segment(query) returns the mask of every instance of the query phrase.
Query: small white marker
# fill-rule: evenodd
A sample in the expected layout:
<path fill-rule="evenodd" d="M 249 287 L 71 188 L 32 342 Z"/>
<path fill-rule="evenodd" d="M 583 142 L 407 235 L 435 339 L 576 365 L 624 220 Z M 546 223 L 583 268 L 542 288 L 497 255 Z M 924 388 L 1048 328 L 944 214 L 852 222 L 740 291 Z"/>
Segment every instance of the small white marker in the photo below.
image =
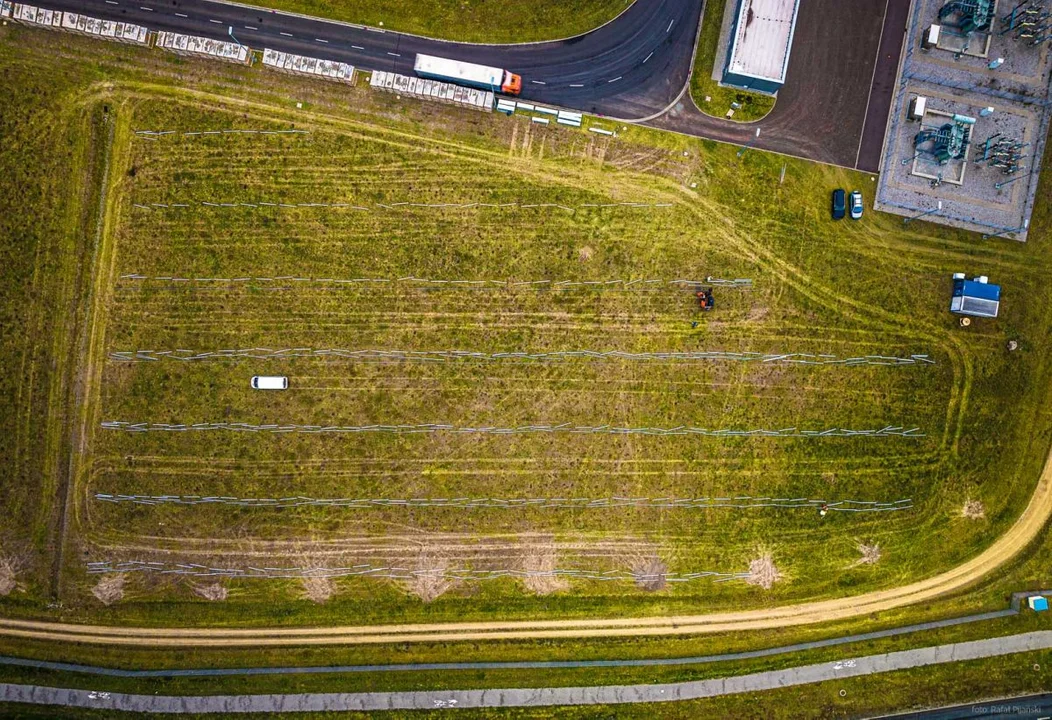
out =
<path fill-rule="evenodd" d="M 654 53 L 652 52 L 644 59 L 643 64 L 644 64 L 652 57 Z"/>
<path fill-rule="evenodd" d="M 606 82 L 611 83 L 619 81 L 624 76 L 619 76 Z"/>

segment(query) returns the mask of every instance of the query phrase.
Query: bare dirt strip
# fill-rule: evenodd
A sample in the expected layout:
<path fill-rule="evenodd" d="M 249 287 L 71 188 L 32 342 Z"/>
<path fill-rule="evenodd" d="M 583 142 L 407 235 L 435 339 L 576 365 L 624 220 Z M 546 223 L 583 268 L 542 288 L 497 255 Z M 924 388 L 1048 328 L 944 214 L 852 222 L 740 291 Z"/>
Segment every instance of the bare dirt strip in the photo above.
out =
<path fill-rule="evenodd" d="M 857 596 L 766 609 L 691 616 L 578 620 L 525 621 L 299 628 L 156 628 L 97 626 L 7 619 L 0 619 L 0 635 L 47 640 L 98 644 L 182 647 L 288 646 L 299 645 L 365 644 L 404 642 L 444 642 L 461 640 L 563 638 L 693 634 L 767 629 L 832 621 L 883 611 L 921 602 L 968 587 L 1013 558 L 1037 538 L 1052 513 L 1052 457 L 1051 453 L 1027 508 L 1009 530 L 981 554 L 948 572 L 904 586 Z"/>

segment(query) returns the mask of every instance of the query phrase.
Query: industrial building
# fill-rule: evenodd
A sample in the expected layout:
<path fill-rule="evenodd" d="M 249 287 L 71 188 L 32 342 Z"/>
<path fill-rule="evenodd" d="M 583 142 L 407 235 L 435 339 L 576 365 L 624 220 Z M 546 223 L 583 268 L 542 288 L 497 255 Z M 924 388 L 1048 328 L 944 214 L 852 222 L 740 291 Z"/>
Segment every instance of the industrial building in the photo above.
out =
<path fill-rule="evenodd" d="M 738 7 L 731 33 L 732 39 L 722 79 L 723 84 L 775 95 L 785 82 L 799 4 L 799 0 L 738 0 Z"/>

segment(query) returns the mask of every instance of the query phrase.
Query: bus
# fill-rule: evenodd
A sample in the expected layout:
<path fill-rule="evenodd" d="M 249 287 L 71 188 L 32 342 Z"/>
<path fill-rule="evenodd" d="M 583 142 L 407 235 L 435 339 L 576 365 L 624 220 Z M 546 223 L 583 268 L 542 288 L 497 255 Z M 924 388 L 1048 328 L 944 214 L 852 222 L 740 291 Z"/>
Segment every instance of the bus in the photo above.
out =
<path fill-rule="evenodd" d="M 454 83 L 510 95 L 518 95 L 521 90 L 521 77 L 502 69 L 417 53 L 413 70 L 421 77 Z"/>

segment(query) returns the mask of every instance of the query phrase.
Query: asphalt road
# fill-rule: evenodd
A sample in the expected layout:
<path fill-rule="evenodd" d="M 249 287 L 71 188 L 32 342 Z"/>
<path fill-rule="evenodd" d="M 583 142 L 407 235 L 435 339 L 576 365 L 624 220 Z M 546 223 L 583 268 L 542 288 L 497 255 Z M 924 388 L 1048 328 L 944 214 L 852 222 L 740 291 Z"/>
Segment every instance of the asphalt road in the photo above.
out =
<path fill-rule="evenodd" d="M 1052 719 L 1052 693 L 1020 697 L 994 700 L 890 716 L 882 716 L 879 720 L 957 720 L 981 718 L 993 720 L 1048 720 Z"/>
<path fill-rule="evenodd" d="M 515 45 L 485 45 L 454 43 L 208 0 L 43 0 L 44 7 L 133 22 L 150 28 L 227 40 L 230 27 L 238 41 L 253 48 L 269 48 L 347 62 L 364 69 L 411 73 L 415 54 L 422 52 L 504 67 L 523 76 L 522 98 L 626 120 L 645 120 L 647 125 L 738 144 L 750 142 L 759 148 L 869 171 L 876 171 L 891 99 L 909 0 L 803 0 L 800 7 L 787 80 L 772 114 L 757 123 L 738 124 L 700 113 L 684 90 L 689 75 L 703 0 L 638 0 L 618 18 L 591 33 L 561 41 Z"/>
<path fill-rule="evenodd" d="M 460 44 L 205 0 L 41 0 L 40 6 L 114 20 L 129 21 L 156 30 L 171 31 L 225 40 L 231 27 L 237 41 L 255 49 L 267 48 L 345 62 L 364 69 L 392 71 L 413 76 L 414 55 L 418 53 L 434 54 L 506 68 L 523 76 L 522 98 L 600 114 L 635 120 L 661 111 L 676 97 L 688 77 L 701 9 L 701 0 L 639 0 L 613 22 L 583 36 L 549 43 L 510 45 Z"/>
<path fill-rule="evenodd" d="M 666 129 L 769 150 L 848 167 L 876 172 L 897 72 L 898 54 L 906 27 L 910 0 L 801 0 L 786 81 L 770 114 L 758 122 L 745 124 L 733 123 L 704 115 L 686 98 L 650 124 Z M 883 56 L 893 54 L 892 61 L 877 62 L 878 46 Z M 862 144 L 865 127 L 867 142 Z M 756 139 L 756 128 L 762 132 Z"/>
<path fill-rule="evenodd" d="M 385 691 L 357 693 L 296 693 L 284 694 L 180 696 L 153 694 L 135 694 L 0 683 L 0 702 L 26 703 L 149 713 L 241 713 L 326 712 L 479 708 L 539 707 L 669 702 L 747 693 L 753 694 L 790 687 L 982 658 L 999 657 L 1052 647 L 1052 631 L 1037 631 L 1029 633 L 838 660 L 735 676 L 661 684 L 462 690 Z"/>

